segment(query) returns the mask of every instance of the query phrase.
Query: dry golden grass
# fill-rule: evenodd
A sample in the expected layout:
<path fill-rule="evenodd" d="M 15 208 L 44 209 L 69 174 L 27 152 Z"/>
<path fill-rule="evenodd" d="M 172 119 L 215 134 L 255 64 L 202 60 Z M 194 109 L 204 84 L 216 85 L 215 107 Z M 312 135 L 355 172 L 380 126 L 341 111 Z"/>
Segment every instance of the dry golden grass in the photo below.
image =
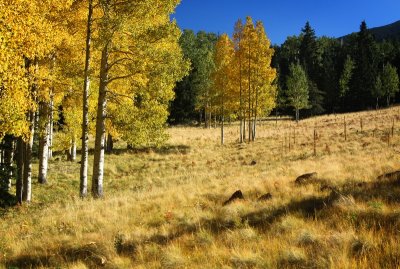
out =
<path fill-rule="evenodd" d="M 0 268 L 96 268 L 100 267 L 109 268 L 400 268 L 400 182 L 376 181 L 378 175 L 400 169 L 400 111 L 398 107 L 385 110 L 346 114 L 347 140 L 344 139 L 344 115 L 323 116 L 302 121 L 298 124 L 288 121 L 264 121 L 258 126 L 256 143 L 237 144 L 238 125 L 226 126 L 226 146 L 219 145 L 220 130 L 183 127 L 169 129 L 171 137 L 168 145 L 162 149 L 131 152 L 123 150 L 121 142 L 114 154 L 106 156 L 105 177 L 105 199 L 80 201 L 78 194 L 79 182 L 79 164 L 53 160 L 50 165 L 49 184 L 45 186 L 33 185 L 33 204 L 6 210 L 0 218 Z M 293 183 L 297 176 L 311 172 L 318 172 L 317 180 L 312 183 L 299 186 Z M 238 188 L 243 192 L 245 199 L 222 207 L 223 202 Z M 272 199 L 258 202 L 257 198 L 266 193 L 272 193 Z M 395 119 L 394 133 L 388 144 L 386 133 L 390 132 Z M 314 128 L 317 133 L 315 157 L 313 137 Z M 359 124 L 363 118 L 363 132 Z M 322 184 L 330 187 L 321 190 Z"/>

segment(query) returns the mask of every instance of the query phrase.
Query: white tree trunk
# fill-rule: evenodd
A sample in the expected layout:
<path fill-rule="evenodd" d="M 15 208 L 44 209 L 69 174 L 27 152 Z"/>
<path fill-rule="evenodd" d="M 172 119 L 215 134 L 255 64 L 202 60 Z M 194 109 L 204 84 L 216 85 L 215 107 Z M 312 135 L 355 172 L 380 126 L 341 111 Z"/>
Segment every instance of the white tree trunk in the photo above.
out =
<path fill-rule="evenodd" d="M 255 118 L 253 122 L 252 138 L 253 141 L 255 141 L 256 137 L 256 132 L 257 118 Z"/>
<path fill-rule="evenodd" d="M 22 200 L 29 203 L 31 200 L 32 195 L 31 191 L 32 175 L 32 149 L 33 145 L 35 121 L 36 117 L 34 112 L 29 112 L 30 130 L 30 136 L 28 141 L 23 144 L 25 144 L 24 149 L 24 170 L 23 187 Z"/>
<path fill-rule="evenodd" d="M 240 119 L 240 128 L 239 126 L 240 130 L 240 134 L 238 135 L 240 135 L 239 139 L 239 143 L 243 143 L 243 121 L 244 120 Z"/>
<path fill-rule="evenodd" d="M 212 119 L 211 106 L 208 108 L 210 109 L 208 115 L 208 128 L 211 129 L 212 125 Z"/>
<path fill-rule="evenodd" d="M 17 203 L 22 204 L 23 189 L 24 159 L 24 151 L 25 153 L 24 147 L 25 143 L 23 141 L 22 137 L 18 137 L 17 142 L 17 165 L 16 186 L 16 193 Z"/>
<path fill-rule="evenodd" d="M 245 117 L 244 115 L 243 122 L 243 142 L 247 141 L 246 140 L 246 115 Z M 245 115 L 245 113 L 243 114 Z"/>
<path fill-rule="evenodd" d="M 53 110 L 54 106 L 54 101 L 53 90 L 50 94 L 49 111 L 49 129 L 48 148 L 48 159 L 51 159 L 53 156 L 52 152 L 53 153 L 52 149 L 53 145 L 53 137 L 54 119 L 54 114 Z"/>
<path fill-rule="evenodd" d="M 95 147 L 94 156 L 93 172 L 92 187 L 92 194 L 95 198 L 99 198 L 103 196 L 103 186 L 104 164 L 105 140 L 105 130 L 106 108 L 106 95 L 108 79 L 108 43 L 103 49 L 102 54 L 100 74 L 100 80 L 98 102 L 97 112 L 96 127 Z"/>
<path fill-rule="evenodd" d="M 74 136 L 71 142 L 70 155 L 70 161 L 72 162 L 76 161 L 76 140 Z"/>
<path fill-rule="evenodd" d="M 224 145 L 224 115 L 222 115 L 221 124 L 221 145 Z"/>
<path fill-rule="evenodd" d="M 91 34 L 93 7 L 93 0 L 89 0 L 88 9 L 87 29 L 86 40 L 86 46 L 85 65 L 84 78 L 83 101 L 82 129 L 82 133 L 81 140 L 82 138 L 81 156 L 80 179 L 80 197 L 87 197 L 87 183 L 88 161 L 88 153 L 89 149 L 88 144 L 89 139 L 88 136 L 88 130 L 89 120 L 88 115 L 89 109 L 89 105 L 88 101 L 89 97 L 90 79 L 90 65 L 91 53 L 90 49 L 91 45 Z"/>
<path fill-rule="evenodd" d="M 39 107 L 40 125 L 43 129 L 39 133 L 39 169 L 38 182 L 42 184 L 46 184 L 47 182 L 48 159 L 49 149 L 50 126 L 49 115 L 49 104 L 45 102 L 41 102 Z"/>

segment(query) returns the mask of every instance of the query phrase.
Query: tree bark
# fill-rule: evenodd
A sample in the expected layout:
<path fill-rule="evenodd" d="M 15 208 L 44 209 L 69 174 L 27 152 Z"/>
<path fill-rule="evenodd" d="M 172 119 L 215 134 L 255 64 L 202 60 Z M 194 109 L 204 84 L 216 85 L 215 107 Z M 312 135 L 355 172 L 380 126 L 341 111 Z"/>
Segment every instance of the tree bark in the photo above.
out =
<path fill-rule="evenodd" d="M 201 127 L 202 121 L 202 116 L 203 114 L 201 110 L 199 113 L 199 125 L 198 123 L 199 127 Z"/>
<path fill-rule="evenodd" d="M 208 119 L 208 128 L 211 129 L 212 125 L 212 116 L 211 107 L 209 108 Z"/>
<path fill-rule="evenodd" d="M 245 112 L 242 114 L 244 114 L 243 123 L 243 142 L 247 141 L 246 140 L 246 119 Z"/>
<path fill-rule="evenodd" d="M 42 130 L 39 131 L 39 169 L 38 182 L 42 184 L 46 184 L 47 182 L 48 159 L 49 147 L 50 126 L 49 115 L 49 104 L 45 102 L 41 102 L 39 106 L 40 126 Z"/>
<path fill-rule="evenodd" d="M 0 167 L 3 163 L 4 155 L 4 150 L 2 148 L 2 144 L 3 144 L 1 140 L 0 143 Z"/>
<path fill-rule="evenodd" d="M 22 138 L 23 137 L 18 137 L 17 142 L 17 168 L 16 187 L 16 193 L 17 203 L 22 204 L 23 183 L 24 161 L 24 142 Z"/>
<path fill-rule="evenodd" d="M 248 62 L 248 99 L 248 127 L 249 131 L 248 136 L 248 140 L 250 143 L 251 139 L 251 52 L 250 43 L 248 51 L 249 55 Z"/>
<path fill-rule="evenodd" d="M 295 114 L 296 119 L 296 123 L 298 123 L 299 119 L 299 109 L 296 108 L 295 110 L 296 116 Z"/>
<path fill-rule="evenodd" d="M 71 142 L 70 153 L 70 160 L 71 162 L 75 162 L 76 160 L 76 139 L 77 138 L 73 137 Z"/>
<path fill-rule="evenodd" d="M 23 187 L 22 200 L 29 203 L 31 200 L 32 192 L 31 194 L 32 172 L 32 152 L 34 136 L 35 124 L 35 112 L 31 111 L 30 113 L 29 111 L 30 133 L 29 139 L 28 141 L 24 143 L 24 168 Z"/>
<path fill-rule="evenodd" d="M 243 143 L 243 121 L 240 115 L 240 135 L 239 142 L 242 143 Z"/>
<path fill-rule="evenodd" d="M 204 109 L 204 128 L 207 129 L 207 103 L 206 106 Z"/>
<path fill-rule="evenodd" d="M 253 122 L 253 125 L 252 136 L 253 134 L 252 138 L 253 142 L 255 141 L 256 137 L 256 131 L 257 119 L 255 118 Z"/>
<path fill-rule="evenodd" d="M 50 90 L 49 97 L 48 110 L 49 108 L 48 115 L 49 124 L 48 143 L 48 154 L 47 152 L 48 159 L 51 159 L 53 157 L 53 153 L 52 149 L 53 145 L 53 138 L 54 118 L 54 110 L 53 112 L 54 106 L 54 87 L 51 87 Z M 53 56 L 52 63 L 52 72 L 54 73 L 55 66 L 56 64 L 56 60 L 55 56 Z"/>
<path fill-rule="evenodd" d="M 2 162 L 3 168 L 5 173 L 4 174 L 4 179 L 3 186 L 0 186 L 0 188 L 7 192 L 10 190 L 11 186 L 11 181 L 13 174 L 13 169 L 12 162 L 13 164 L 14 146 L 14 141 L 13 136 L 7 134 L 4 138 L 4 145 L 3 143 L 4 148 Z"/>
<path fill-rule="evenodd" d="M 102 52 L 101 64 L 100 75 L 100 80 L 98 102 L 97 112 L 96 127 L 95 149 L 94 154 L 93 174 L 92 185 L 92 193 L 93 197 L 97 198 L 101 198 L 103 195 L 103 186 L 104 164 L 105 138 L 105 129 L 106 107 L 106 95 L 108 80 L 108 68 L 109 44 L 106 44 Z"/>
<path fill-rule="evenodd" d="M 86 40 L 86 46 L 85 65 L 84 76 L 83 99 L 83 104 L 82 127 L 82 134 L 81 138 L 82 140 L 81 155 L 80 178 L 80 197 L 87 197 L 87 184 L 88 162 L 88 153 L 89 149 L 88 144 L 89 140 L 88 136 L 89 116 L 88 118 L 89 109 L 89 105 L 88 98 L 89 100 L 90 77 L 91 43 L 92 27 L 93 4 L 93 0 L 89 0 L 88 9 L 87 29 Z"/>
<path fill-rule="evenodd" d="M 221 111 L 222 109 L 221 114 L 221 145 L 224 145 L 224 117 L 225 109 L 224 105 L 225 107 L 224 96 L 225 98 L 224 94 L 224 90 L 222 90 L 222 102 Z"/>
<path fill-rule="evenodd" d="M 239 47 L 239 85 L 240 89 L 239 96 L 240 105 L 239 109 L 240 125 L 240 141 L 238 142 L 243 143 L 244 141 L 244 132 L 243 128 L 245 129 L 243 122 L 243 118 L 244 118 L 243 114 L 243 109 L 242 90 L 242 63 L 241 52 L 241 48 Z M 241 39 L 239 36 L 239 45 L 240 47 L 240 43 Z"/>
<path fill-rule="evenodd" d="M 109 133 L 108 132 L 107 139 L 107 153 L 112 153 L 113 149 L 113 139 L 111 134 Z"/>
<path fill-rule="evenodd" d="M 224 115 L 222 115 L 221 122 L 221 145 L 224 145 Z"/>
<path fill-rule="evenodd" d="M 50 159 L 53 157 L 53 153 L 52 149 L 53 145 L 53 137 L 54 119 L 54 110 L 53 112 L 54 104 L 54 95 L 52 90 L 50 94 L 49 111 L 49 127 L 48 146 L 48 159 Z"/>

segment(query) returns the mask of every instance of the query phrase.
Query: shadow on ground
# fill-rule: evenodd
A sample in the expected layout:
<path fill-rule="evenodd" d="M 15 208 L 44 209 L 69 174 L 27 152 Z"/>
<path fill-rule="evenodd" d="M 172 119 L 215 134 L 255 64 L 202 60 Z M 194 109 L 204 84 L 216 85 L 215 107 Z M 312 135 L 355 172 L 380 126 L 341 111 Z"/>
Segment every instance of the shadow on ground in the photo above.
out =
<path fill-rule="evenodd" d="M 16 196 L 4 191 L 0 191 L 0 216 L 1 218 L 2 212 L 4 212 L 9 208 L 14 206 L 18 203 L 17 202 Z"/>
<path fill-rule="evenodd" d="M 356 200 L 367 201 L 377 198 L 395 203 L 399 202 L 400 187 L 398 181 L 377 181 L 369 183 L 352 183 L 336 187 L 330 187 L 327 195 L 320 197 L 310 197 L 292 201 L 285 205 L 277 208 L 270 208 L 263 205 L 262 209 L 240 216 L 239 220 L 228 220 L 218 217 L 203 219 L 195 224 L 179 224 L 171 230 L 169 234 L 156 234 L 141 241 L 126 240 L 122 237 L 116 236 L 115 250 L 117 254 L 127 256 L 135 260 L 135 253 L 139 246 L 155 243 L 161 245 L 166 245 L 185 235 L 195 233 L 202 229 L 216 234 L 245 225 L 261 230 L 268 230 L 271 225 L 278 221 L 283 217 L 289 214 L 293 214 L 307 218 L 326 220 L 332 218 L 334 214 L 338 214 L 340 218 L 347 220 L 351 226 L 358 228 L 362 227 L 376 231 L 379 230 L 392 231 L 394 236 L 398 235 L 400 227 L 400 212 L 389 214 L 374 210 L 361 212 L 343 211 L 333 205 L 345 201 L 351 201 L 350 196 Z M 96 268 L 100 267 L 113 268 L 106 251 L 94 243 L 79 247 L 62 247 L 55 251 L 56 255 L 40 256 L 32 254 L 27 254 L 8 261 L 7 266 L 11 266 L 23 268 L 37 268 L 43 266 L 53 266 L 67 262 L 82 261 L 89 268 Z M 391 264 L 396 265 L 400 264 L 400 251 L 387 250 L 381 254 Z M 176 153 L 179 148 L 163 149 L 167 152 Z"/>

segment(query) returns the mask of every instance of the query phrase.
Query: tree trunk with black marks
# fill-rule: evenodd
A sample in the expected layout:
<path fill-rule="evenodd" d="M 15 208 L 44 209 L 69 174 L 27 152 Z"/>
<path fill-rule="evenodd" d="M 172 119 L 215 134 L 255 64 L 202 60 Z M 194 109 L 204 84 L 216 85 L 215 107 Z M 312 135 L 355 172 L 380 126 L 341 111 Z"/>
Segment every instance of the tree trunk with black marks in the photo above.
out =
<path fill-rule="evenodd" d="M 32 180 L 32 154 L 35 126 L 35 112 L 31 111 L 29 114 L 30 130 L 29 137 L 28 141 L 24 143 L 24 168 L 23 187 L 22 200 L 29 203 L 31 200 L 32 194 L 31 190 Z"/>
<path fill-rule="evenodd" d="M 86 38 L 86 46 L 85 65 L 84 76 L 83 99 L 83 104 L 82 127 L 82 134 L 81 138 L 82 140 L 81 155 L 80 178 L 80 197 L 87 197 L 87 184 L 88 162 L 88 155 L 89 149 L 88 145 L 89 139 L 88 135 L 89 131 L 88 129 L 89 123 L 89 119 L 88 115 L 89 111 L 89 99 L 90 77 L 90 71 L 91 49 L 92 21 L 93 11 L 93 0 L 89 0 L 88 9 L 87 31 Z"/>
<path fill-rule="evenodd" d="M 94 154 L 93 174 L 92 185 L 92 193 L 93 197 L 98 198 L 103 197 L 103 187 L 104 165 L 105 141 L 105 130 L 106 108 L 106 101 L 107 103 L 106 95 L 108 80 L 108 66 L 109 48 L 109 44 L 106 44 L 102 52 L 100 75 L 100 80 L 98 102 L 97 112 L 96 127 L 95 147 Z"/>
<path fill-rule="evenodd" d="M 22 204 L 23 184 L 24 163 L 24 153 L 25 151 L 24 146 L 25 144 L 22 138 L 23 137 L 18 137 L 17 142 L 17 150 L 16 161 L 17 165 L 16 186 L 16 193 L 17 203 Z"/>
<path fill-rule="evenodd" d="M 53 156 L 53 149 L 52 151 L 53 145 L 53 138 L 54 120 L 54 110 L 53 112 L 54 106 L 54 98 L 53 89 L 50 94 L 49 111 L 49 130 L 48 149 L 48 159 L 51 159 Z"/>
<path fill-rule="evenodd" d="M 4 173 L 3 174 L 4 177 L 1 183 L 0 189 L 1 189 L 7 192 L 10 190 L 11 186 L 11 181 L 13 174 L 13 168 L 12 163 L 13 165 L 14 145 L 14 140 L 13 136 L 7 134 L 4 138 L 3 142 L 3 147 L 2 168 Z"/>
<path fill-rule="evenodd" d="M 107 153 L 112 153 L 113 149 L 113 139 L 111 134 L 109 133 L 108 132 L 107 139 L 107 144 L 106 142 L 107 148 Z"/>
<path fill-rule="evenodd" d="M 39 169 L 38 182 L 42 184 L 46 184 L 47 182 L 48 159 L 49 149 L 50 124 L 49 117 L 49 104 L 46 102 L 41 102 L 39 106 L 39 113 L 40 121 L 39 119 L 40 124 L 39 125 L 41 130 L 39 130 Z"/>
<path fill-rule="evenodd" d="M 74 136 L 71 142 L 70 153 L 70 160 L 71 162 L 75 162 L 76 160 L 76 147 L 77 149 L 76 143 L 76 139 Z"/>

